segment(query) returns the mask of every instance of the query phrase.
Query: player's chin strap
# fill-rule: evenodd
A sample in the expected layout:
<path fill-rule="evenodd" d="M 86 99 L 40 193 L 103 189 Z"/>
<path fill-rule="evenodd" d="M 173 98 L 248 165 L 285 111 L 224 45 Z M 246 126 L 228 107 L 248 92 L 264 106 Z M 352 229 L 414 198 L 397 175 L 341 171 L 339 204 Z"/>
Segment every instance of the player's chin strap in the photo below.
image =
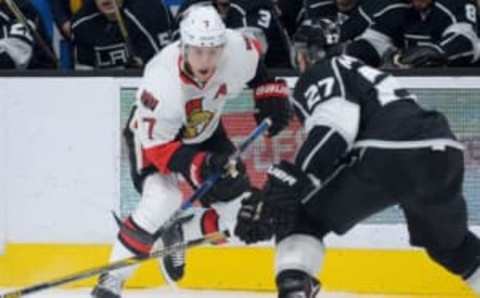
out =
<path fill-rule="evenodd" d="M 147 256 L 135 256 L 123 259 L 101 266 L 89 269 L 75 273 L 49 281 L 40 283 L 0 295 L 0 298 L 18 298 L 44 290 L 87 278 L 114 270 L 132 266 L 156 258 L 164 257 L 164 256 L 169 255 L 179 250 L 216 242 L 227 239 L 230 235 L 228 231 L 224 231 L 222 232 L 217 232 L 205 235 L 203 237 L 186 242 L 177 244 L 154 251 Z"/>
<path fill-rule="evenodd" d="M 159 228 L 155 234 L 155 237 L 159 237 L 168 227 L 173 224 L 180 215 L 187 209 L 191 207 L 194 202 L 209 192 L 215 184 L 226 173 L 218 172 L 207 178 L 187 200 L 183 202 L 179 209 L 176 210 L 163 225 Z M 238 147 L 234 154 L 229 158 L 229 164 L 234 164 L 238 158 L 242 155 L 251 144 L 271 126 L 272 122 L 269 118 L 265 118 L 247 137 Z M 230 174 L 235 175 L 235 172 Z"/>

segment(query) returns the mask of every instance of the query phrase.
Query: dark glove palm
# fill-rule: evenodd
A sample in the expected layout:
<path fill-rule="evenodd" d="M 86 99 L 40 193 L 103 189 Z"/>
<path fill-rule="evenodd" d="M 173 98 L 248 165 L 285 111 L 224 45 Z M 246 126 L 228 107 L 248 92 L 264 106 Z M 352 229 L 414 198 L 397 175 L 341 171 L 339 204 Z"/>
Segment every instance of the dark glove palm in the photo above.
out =
<path fill-rule="evenodd" d="M 248 244 L 271 239 L 273 235 L 273 227 L 271 217 L 268 213 L 268 209 L 265 208 L 266 206 L 263 199 L 263 193 L 255 188 L 249 197 L 242 200 L 242 205 L 237 216 L 237 223 L 235 229 L 235 235 Z"/>
<path fill-rule="evenodd" d="M 221 201 L 230 201 L 238 197 L 245 192 L 250 190 L 250 183 L 247 175 L 245 166 L 240 159 L 233 163 L 229 163 L 229 155 L 223 154 L 209 153 L 205 158 L 205 160 L 202 165 L 201 174 L 203 180 L 217 173 L 221 173 L 221 177 L 207 194 L 199 200 L 206 206 L 208 206 L 213 203 Z"/>
<path fill-rule="evenodd" d="M 301 199 L 313 190 L 314 187 L 311 181 L 303 171 L 294 165 L 286 161 L 282 161 L 280 164 L 272 166 L 268 171 L 268 179 L 263 191 L 265 196 L 265 203 L 268 207 L 267 208 L 271 214 L 276 236 L 278 237 L 282 235 L 287 234 L 295 228 L 298 221 L 299 214 L 302 208 Z"/>

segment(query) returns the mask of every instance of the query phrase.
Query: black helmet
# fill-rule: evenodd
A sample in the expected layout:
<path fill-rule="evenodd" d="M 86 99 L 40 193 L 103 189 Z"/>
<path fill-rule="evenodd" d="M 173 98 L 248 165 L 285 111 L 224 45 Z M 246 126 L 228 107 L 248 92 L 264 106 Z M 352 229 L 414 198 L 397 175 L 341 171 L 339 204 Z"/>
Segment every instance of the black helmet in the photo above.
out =
<path fill-rule="evenodd" d="M 297 31 L 294 36 L 294 65 L 300 68 L 298 59 L 303 59 L 308 61 L 308 64 L 313 64 L 325 58 L 327 53 L 327 49 L 332 46 L 338 44 L 340 36 L 340 30 L 338 24 L 328 19 L 320 19 L 315 21 L 309 20 L 304 21 Z"/>

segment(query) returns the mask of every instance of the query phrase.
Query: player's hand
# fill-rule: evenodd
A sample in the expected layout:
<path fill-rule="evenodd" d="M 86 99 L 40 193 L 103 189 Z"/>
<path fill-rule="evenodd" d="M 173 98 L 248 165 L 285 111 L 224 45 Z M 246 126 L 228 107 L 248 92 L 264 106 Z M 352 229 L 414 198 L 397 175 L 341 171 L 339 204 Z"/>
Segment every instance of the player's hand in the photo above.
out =
<path fill-rule="evenodd" d="M 302 206 L 301 200 L 314 190 L 314 185 L 308 176 L 299 168 L 293 164 L 282 160 L 279 164 L 273 165 L 269 168 L 267 181 L 263 189 L 265 199 L 265 203 L 268 207 L 269 212 L 271 212 L 276 236 L 281 238 L 282 235 L 287 234 L 295 228 L 297 223 Z"/>
<path fill-rule="evenodd" d="M 242 204 L 237 216 L 237 223 L 235 229 L 235 235 L 248 244 L 271 239 L 273 235 L 273 230 L 272 219 L 268 212 L 268 207 L 264 203 L 263 193 L 257 189 L 252 189 L 251 195 L 248 197 L 242 200 Z"/>
<path fill-rule="evenodd" d="M 255 106 L 255 111 L 254 116 L 258 125 L 266 118 L 271 118 L 272 124 L 268 131 L 270 136 L 274 136 L 288 126 L 292 114 L 289 99 L 289 90 L 285 80 L 277 80 L 275 81 L 267 82 L 255 88 L 254 92 Z"/>
<path fill-rule="evenodd" d="M 425 67 L 432 67 L 445 65 L 447 61 L 446 55 L 439 49 L 429 46 L 417 46 L 419 47 L 408 48 L 404 53 L 400 55 L 394 60 L 396 64 L 400 66 L 400 68 Z"/>
<path fill-rule="evenodd" d="M 213 203 L 221 201 L 230 201 L 238 197 L 244 193 L 250 190 L 250 183 L 246 172 L 246 168 L 243 162 L 239 159 L 233 162 L 229 160 L 229 155 L 216 153 L 207 153 L 204 158 L 200 168 L 200 175 L 202 181 L 217 173 L 221 173 L 221 177 L 207 194 L 207 195 L 200 199 L 203 204 L 207 206 Z"/>

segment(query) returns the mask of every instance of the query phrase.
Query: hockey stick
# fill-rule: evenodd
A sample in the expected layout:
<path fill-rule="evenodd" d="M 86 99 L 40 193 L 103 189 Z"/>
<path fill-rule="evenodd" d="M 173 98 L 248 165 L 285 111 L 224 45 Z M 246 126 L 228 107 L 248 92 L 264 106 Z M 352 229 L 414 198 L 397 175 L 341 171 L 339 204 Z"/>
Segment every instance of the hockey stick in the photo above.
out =
<path fill-rule="evenodd" d="M 159 228 L 155 234 L 158 238 L 163 232 L 166 229 L 172 224 L 174 223 L 178 216 L 182 214 L 184 210 L 190 208 L 195 201 L 206 194 L 222 176 L 225 173 L 216 173 L 206 179 L 187 200 L 183 202 L 179 209 L 176 210 L 163 225 Z M 254 141 L 270 127 L 272 123 L 270 119 L 266 118 L 256 127 L 238 147 L 234 154 L 229 158 L 229 162 L 235 162 L 248 147 Z"/>
<path fill-rule="evenodd" d="M 220 240 L 225 240 L 230 236 L 228 231 L 218 232 L 205 235 L 204 237 L 189 241 L 185 243 L 180 243 L 154 251 L 147 256 L 136 256 L 119 260 L 105 265 L 89 269 L 68 275 L 60 278 L 45 282 L 40 283 L 20 289 L 0 295 L 0 298 L 19 298 L 37 292 L 87 278 L 114 270 L 132 266 L 153 259 L 162 257 L 171 254 L 180 249 L 184 249 L 210 243 L 214 243 Z"/>
<path fill-rule="evenodd" d="M 59 65 L 59 63 L 57 58 L 45 41 L 35 29 L 30 26 L 25 16 L 13 0 L 3 0 L 9 9 L 14 15 L 17 21 L 23 25 L 33 36 L 36 41 L 40 47 L 54 64 L 57 69 Z"/>
<path fill-rule="evenodd" d="M 121 12 L 120 7 L 118 0 L 114 0 L 113 2 L 114 8 L 114 12 L 116 20 L 120 30 L 120 32 L 125 42 L 129 56 L 135 64 L 135 66 L 141 67 L 144 63 L 141 58 L 135 55 L 133 46 L 131 42 L 125 20 Z"/>

